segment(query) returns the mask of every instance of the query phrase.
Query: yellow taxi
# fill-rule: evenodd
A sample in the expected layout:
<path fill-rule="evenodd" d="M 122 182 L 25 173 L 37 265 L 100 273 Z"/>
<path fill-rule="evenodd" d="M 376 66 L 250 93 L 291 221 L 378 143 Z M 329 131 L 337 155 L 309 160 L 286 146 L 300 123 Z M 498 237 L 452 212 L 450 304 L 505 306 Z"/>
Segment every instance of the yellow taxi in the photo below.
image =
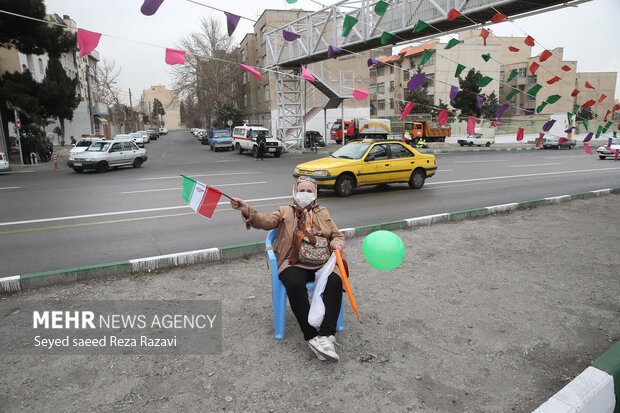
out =
<path fill-rule="evenodd" d="M 294 177 L 309 176 L 315 179 L 319 189 L 334 189 L 339 196 L 350 196 L 356 187 L 386 183 L 408 183 L 410 188 L 417 189 L 422 187 L 426 179 L 434 175 L 437 169 L 434 155 L 421 153 L 404 143 L 399 141 L 380 139 L 367 139 L 360 141 L 352 142 L 340 148 L 328 157 L 315 160 L 297 165 L 294 171 Z"/>

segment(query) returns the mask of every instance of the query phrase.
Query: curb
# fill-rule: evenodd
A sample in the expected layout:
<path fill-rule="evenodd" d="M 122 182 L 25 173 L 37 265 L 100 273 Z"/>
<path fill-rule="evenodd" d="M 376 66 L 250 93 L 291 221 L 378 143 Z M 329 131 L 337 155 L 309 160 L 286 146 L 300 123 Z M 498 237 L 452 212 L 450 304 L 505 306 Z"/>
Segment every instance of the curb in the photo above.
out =
<path fill-rule="evenodd" d="M 579 413 L 583 412 L 620 413 L 620 340 L 613 345 L 580 374 L 535 410 L 534 413 Z"/>
<path fill-rule="evenodd" d="M 173 267 L 180 266 L 228 260 L 264 253 L 265 249 L 265 243 L 261 241 L 252 243 L 219 247 L 141 258 L 125 261 L 57 270 L 0 278 L 0 293 L 10 293 L 52 285 L 116 275 L 135 274 Z M 517 209 L 527 209 L 544 205 L 551 205 L 578 199 L 583 199 L 612 194 L 620 194 L 620 187 L 598 190 L 582 193 L 552 197 L 515 203 L 510 203 L 479 208 L 411 218 L 350 228 L 346 228 L 339 230 L 345 235 L 345 239 L 349 239 L 379 230 L 396 230 L 431 225 L 443 222 L 452 222 L 513 211 Z"/>

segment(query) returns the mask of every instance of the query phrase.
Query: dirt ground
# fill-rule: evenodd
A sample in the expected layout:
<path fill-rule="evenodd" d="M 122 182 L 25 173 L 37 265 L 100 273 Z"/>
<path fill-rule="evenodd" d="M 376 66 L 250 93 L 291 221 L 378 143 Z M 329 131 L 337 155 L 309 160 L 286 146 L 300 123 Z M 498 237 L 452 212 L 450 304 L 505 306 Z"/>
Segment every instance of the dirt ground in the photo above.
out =
<path fill-rule="evenodd" d="M 157 274 L 111 278 L 84 283 L 60 286 L 0 297 L 0 317 L 5 318 L 9 308 L 18 308 L 21 300 L 44 299 L 218 299 L 223 301 L 223 354 L 215 356 L 8 356 L 1 357 L 0 411 L 140 411 L 267 411 L 271 412 L 316 411 L 530 412 L 567 383 L 620 338 L 620 269 L 619 240 L 620 196 L 612 195 L 494 216 L 397 232 L 408 247 L 404 263 L 392 272 L 380 272 L 366 265 L 359 246 L 347 247 L 353 287 L 362 322 L 358 323 L 345 298 L 345 330 L 337 336 L 340 363 L 319 362 L 305 344 L 289 309 L 287 315 L 286 340 L 274 340 L 269 273 L 263 255 L 225 263 L 180 268 Z"/>

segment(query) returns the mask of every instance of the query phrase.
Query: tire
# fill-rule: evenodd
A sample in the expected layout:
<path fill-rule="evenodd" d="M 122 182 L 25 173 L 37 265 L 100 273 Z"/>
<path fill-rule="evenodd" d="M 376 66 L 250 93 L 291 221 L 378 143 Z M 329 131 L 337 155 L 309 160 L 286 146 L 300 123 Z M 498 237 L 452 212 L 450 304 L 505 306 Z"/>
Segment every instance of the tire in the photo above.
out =
<path fill-rule="evenodd" d="M 570 146 L 569 144 L 569 149 L 573 149 L 574 146 L 571 144 Z"/>
<path fill-rule="evenodd" d="M 97 164 L 96 171 L 96 172 L 101 173 L 106 172 L 109 168 L 109 166 L 107 162 L 105 161 L 101 161 Z"/>
<path fill-rule="evenodd" d="M 258 158 L 258 151 L 257 146 L 253 146 L 252 149 L 252 155 L 254 158 Z"/>
<path fill-rule="evenodd" d="M 77 173 L 82 173 L 84 169 L 80 167 L 74 167 L 73 170 Z"/>
<path fill-rule="evenodd" d="M 606 159 L 606 157 L 601 155 L 599 155 L 599 159 L 604 160 Z"/>
<path fill-rule="evenodd" d="M 462 147 L 465 146 L 465 143 L 462 142 L 458 144 Z"/>
<path fill-rule="evenodd" d="M 281 151 L 277 151 L 274 153 L 274 157 L 276 158 L 279 158 L 281 155 Z"/>
<path fill-rule="evenodd" d="M 473 146 L 473 141 L 469 141 L 471 142 L 468 142 L 468 144 L 470 147 Z"/>
<path fill-rule="evenodd" d="M 488 147 L 490 147 L 491 143 L 490 142 L 486 142 L 485 146 Z"/>
<path fill-rule="evenodd" d="M 243 149 L 241 147 L 239 143 L 236 143 L 235 149 L 236 149 L 237 154 L 241 154 L 243 153 Z"/>
<path fill-rule="evenodd" d="M 424 170 L 420 169 L 415 169 L 417 170 L 414 170 L 409 180 L 409 187 L 412 189 L 419 189 L 423 187 L 425 181 L 426 175 Z"/>
<path fill-rule="evenodd" d="M 133 167 L 136 168 L 140 168 L 142 166 L 143 162 L 142 158 L 135 158 L 133 163 Z"/>
<path fill-rule="evenodd" d="M 355 183 L 354 178 L 350 175 L 340 175 L 336 181 L 335 188 L 336 193 L 341 197 L 347 197 L 352 194 L 355 187 Z"/>

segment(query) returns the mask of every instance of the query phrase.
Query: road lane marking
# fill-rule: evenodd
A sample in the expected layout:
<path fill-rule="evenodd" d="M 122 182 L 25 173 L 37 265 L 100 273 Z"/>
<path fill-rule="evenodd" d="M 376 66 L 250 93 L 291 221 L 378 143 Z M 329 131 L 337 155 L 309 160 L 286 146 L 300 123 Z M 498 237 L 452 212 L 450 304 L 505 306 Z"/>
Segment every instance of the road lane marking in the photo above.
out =
<path fill-rule="evenodd" d="M 18 189 L 22 188 L 24 187 L 0 187 L 0 190 Z"/>
<path fill-rule="evenodd" d="M 218 163 L 223 163 L 236 162 L 240 162 L 240 160 L 219 160 L 215 162 Z"/>
<path fill-rule="evenodd" d="M 141 193 L 152 192 L 169 191 L 174 190 L 179 191 L 180 189 L 178 186 L 173 188 L 167 188 L 157 189 L 143 190 L 131 191 L 121 192 L 118 194 L 130 194 Z M 242 185 L 263 184 L 267 184 L 267 181 L 259 181 L 255 182 L 236 183 L 226 184 L 221 184 L 213 185 L 213 187 L 218 187 L 238 186 Z"/>
<path fill-rule="evenodd" d="M 1 172 L 0 175 L 8 174 L 21 173 L 31 173 L 36 171 L 29 170 L 23 171 L 13 170 L 11 171 Z"/>
<path fill-rule="evenodd" d="M 559 162 L 561 163 L 554 163 L 538 164 L 520 165 L 509 165 L 508 167 L 514 168 L 523 167 L 532 167 L 547 166 L 556 165 L 560 165 L 563 163 Z"/>
<path fill-rule="evenodd" d="M 199 174 L 188 174 L 185 176 L 192 177 L 198 177 L 219 176 L 238 175 L 257 174 L 261 172 L 230 172 L 228 173 L 221 173 Z M 159 177 L 145 178 L 139 178 L 136 180 L 142 181 L 151 180 L 174 179 L 181 178 L 180 173 L 179 175 Z"/>
<path fill-rule="evenodd" d="M 462 161 L 454 162 L 454 164 L 462 164 L 474 163 L 478 163 L 497 162 L 505 162 L 505 160 L 503 159 L 499 159 L 497 160 L 489 160 L 471 161 Z"/>

